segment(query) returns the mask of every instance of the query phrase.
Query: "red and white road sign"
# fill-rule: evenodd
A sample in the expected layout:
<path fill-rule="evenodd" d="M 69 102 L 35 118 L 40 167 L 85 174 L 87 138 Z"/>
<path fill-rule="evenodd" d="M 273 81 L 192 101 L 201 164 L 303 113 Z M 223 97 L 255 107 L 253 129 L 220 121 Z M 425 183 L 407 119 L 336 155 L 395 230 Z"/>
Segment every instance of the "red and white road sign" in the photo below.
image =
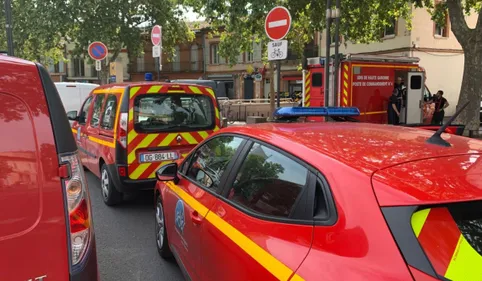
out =
<path fill-rule="evenodd" d="M 162 36 L 162 30 L 161 26 L 157 25 L 156 25 L 152 28 L 151 35 L 151 41 L 154 46 L 160 45 L 161 44 Z"/>
<path fill-rule="evenodd" d="M 291 25 L 291 16 L 289 12 L 286 8 L 281 6 L 277 6 L 270 11 L 267 16 L 265 22 L 265 30 L 267 35 L 271 40 L 276 41 L 283 39 L 288 33 L 290 29 Z"/>

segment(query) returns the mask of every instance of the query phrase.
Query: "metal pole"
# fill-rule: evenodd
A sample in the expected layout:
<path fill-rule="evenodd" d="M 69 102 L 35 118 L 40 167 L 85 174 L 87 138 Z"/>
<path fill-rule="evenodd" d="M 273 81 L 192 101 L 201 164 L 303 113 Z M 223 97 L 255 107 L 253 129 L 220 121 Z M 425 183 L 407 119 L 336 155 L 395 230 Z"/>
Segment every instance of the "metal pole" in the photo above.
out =
<path fill-rule="evenodd" d="M 7 39 L 8 55 L 10 56 L 14 56 L 14 46 L 12 28 L 13 30 L 12 19 L 11 4 L 11 0 L 4 0 L 5 11 L 6 21 L 6 33 Z"/>
<path fill-rule="evenodd" d="M 305 94 L 306 96 L 305 90 L 306 84 L 305 86 L 306 71 L 304 68 L 302 71 L 302 107 L 306 106 L 305 105 Z"/>
<path fill-rule="evenodd" d="M 327 106 L 329 105 L 329 94 L 330 62 L 330 56 L 331 38 L 330 34 L 331 18 L 331 10 L 332 2 L 331 0 L 327 0 L 326 5 L 326 54 L 325 69 L 324 94 L 324 105 Z"/>
<path fill-rule="evenodd" d="M 334 96 L 333 94 L 334 99 L 333 103 L 336 107 L 337 104 L 335 104 L 338 100 L 338 94 L 339 86 L 338 82 L 339 76 L 339 66 L 340 62 L 339 57 L 339 40 L 340 34 L 339 36 L 340 20 L 340 0 L 336 0 L 335 21 L 335 52 L 334 73 L 334 90 L 333 88 Z"/>
<path fill-rule="evenodd" d="M 160 81 L 160 58 L 159 56 L 156 60 L 157 76 L 158 79 L 156 80 Z"/>
<path fill-rule="evenodd" d="M 280 105 L 280 97 L 281 93 L 280 89 L 281 77 L 281 61 L 277 61 L 277 106 L 279 109 Z"/>

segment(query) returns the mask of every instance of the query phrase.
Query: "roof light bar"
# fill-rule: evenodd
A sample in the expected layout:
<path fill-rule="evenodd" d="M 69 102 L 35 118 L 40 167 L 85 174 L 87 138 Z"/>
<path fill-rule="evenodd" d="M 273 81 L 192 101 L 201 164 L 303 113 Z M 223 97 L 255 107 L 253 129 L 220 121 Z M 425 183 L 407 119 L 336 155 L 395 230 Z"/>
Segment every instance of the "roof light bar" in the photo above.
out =
<path fill-rule="evenodd" d="M 359 116 L 361 111 L 356 107 L 281 107 L 274 112 L 274 116 L 278 118 L 289 117 L 301 117 L 330 116 L 335 116 L 339 117 L 346 116 Z"/>

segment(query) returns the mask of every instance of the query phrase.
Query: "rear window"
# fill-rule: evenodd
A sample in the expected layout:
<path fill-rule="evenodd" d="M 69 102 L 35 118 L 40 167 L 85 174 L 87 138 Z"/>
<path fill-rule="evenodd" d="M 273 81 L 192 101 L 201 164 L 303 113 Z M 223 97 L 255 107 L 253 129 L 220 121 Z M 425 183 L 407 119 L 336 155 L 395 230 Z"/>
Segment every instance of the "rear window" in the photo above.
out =
<path fill-rule="evenodd" d="M 481 280 L 482 276 L 482 202 L 449 205 L 447 206 L 429 208 L 417 211 L 412 215 L 411 224 L 418 241 L 437 274 L 451 280 Z"/>
<path fill-rule="evenodd" d="M 384 215 L 392 233 L 405 259 L 409 265 L 422 271 L 440 280 L 482 280 L 482 201 L 475 201 L 424 207 L 411 206 L 405 207 L 386 207 L 382 208 Z"/>
<path fill-rule="evenodd" d="M 147 133 L 165 131 L 188 131 L 205 130 L 214 128 L 215 122 L 215 114 L 212 99 L 207 96 L 196 94 L 191 95 L 187 94 L 148 94 L 144 95 L 139 95 L 134 101 L 134 124 L 136 132 L 143 132 Z"/>

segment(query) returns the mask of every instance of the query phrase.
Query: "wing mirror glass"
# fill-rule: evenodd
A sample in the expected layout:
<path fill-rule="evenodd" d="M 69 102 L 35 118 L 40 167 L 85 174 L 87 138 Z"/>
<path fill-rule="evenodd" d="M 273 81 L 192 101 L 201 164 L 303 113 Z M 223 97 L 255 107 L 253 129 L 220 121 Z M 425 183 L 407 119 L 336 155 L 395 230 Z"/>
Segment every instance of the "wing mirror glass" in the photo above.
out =
<path fill-rule="evenodd" d="M 67 111 L 67 116 L 69 120 L 74 121 L 78 121 L 78 112 L 76 111 L 69 111 L 68 113 Z"/>
<path fill-rule="evenodd" d="M 163 166 L 157 170 L 156 175 L 157 179 L 160 181 L 173 181 L 177 184 L 178 178 L 177 174 L 178 170 L 178 166 L 177 163 L 170 163 Z"/>

